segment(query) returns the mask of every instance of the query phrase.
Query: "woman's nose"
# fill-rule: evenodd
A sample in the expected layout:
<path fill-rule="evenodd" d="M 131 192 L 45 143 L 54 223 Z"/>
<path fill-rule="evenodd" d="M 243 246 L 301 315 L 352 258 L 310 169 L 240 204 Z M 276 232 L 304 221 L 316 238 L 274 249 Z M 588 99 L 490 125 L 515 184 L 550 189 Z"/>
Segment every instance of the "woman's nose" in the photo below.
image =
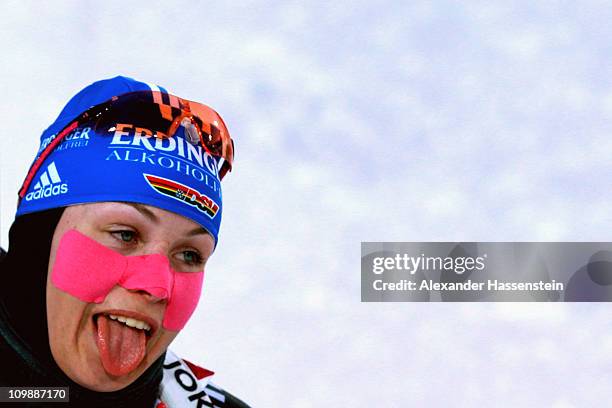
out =
<path fill-rule="evenodd" d="M 167 256 L 170 246 L 170 242 L 163 240 L 157 240 L 146 243 L 143 249 L 143 255 L 150 255 L 159 254 L 165 256 Z"/>
<path fill-rule="evenodd" d="M 130 290 L 130 292 L 138 294 L 145 297 L 148 302 L 157 302 L 169 298 L 173 283 L 173 277 L 169 261 L 165 255 L 157 254 L 130 257 L 127 258 L 127 262 L 126 269 L 121 279 L 121 286 Z"/>
<path fill-rule="evenodd" d="M 150 291 L 139 289 L 141 290 L 128 290 L 129 292 L 137 294 L 143 297 L 147 302 L 152 303 L 160 303 L 166 301 L 167 297 L 168 296 L 160 296 L 160 294 L 155 294 L 148 292 Z"/>

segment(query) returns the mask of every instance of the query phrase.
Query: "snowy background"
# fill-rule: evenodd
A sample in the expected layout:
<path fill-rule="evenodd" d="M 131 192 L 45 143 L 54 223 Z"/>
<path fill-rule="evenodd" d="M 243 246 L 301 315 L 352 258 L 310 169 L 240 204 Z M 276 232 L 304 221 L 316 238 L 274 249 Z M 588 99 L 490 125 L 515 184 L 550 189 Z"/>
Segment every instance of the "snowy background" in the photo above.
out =
<path fill-rule="evenodd" d="M 16 192 L 37 149 L 39 136 L 73 94 L 93 81 L 121 74 L 160 84 L 181 96 L 210 104 L 222 114 L 238 144 L 235 170 L 224 182 L 225 213 L 220 246 L 208 266 L 204 297 L 195 316 L 173 345 L 173 350 L 217 372 L 216 382 L 255 407 L 400 407 L 421 406 L 592 407 L 605 405 L 612 395 L 612 307 L 608 304 L 360 304 L 360 241 L 473 241 L 556 240 L 611 241 L 612 193 L 608 188 L 612 164 L 612 3 L 603 1 L 476 2 L 426 1 L 353 1 L 129 2 L 65 1 L 61 2 L 5 1 L 0 4 L 1 90 L 1 243 L 5 247 L 16 204 Z"/>

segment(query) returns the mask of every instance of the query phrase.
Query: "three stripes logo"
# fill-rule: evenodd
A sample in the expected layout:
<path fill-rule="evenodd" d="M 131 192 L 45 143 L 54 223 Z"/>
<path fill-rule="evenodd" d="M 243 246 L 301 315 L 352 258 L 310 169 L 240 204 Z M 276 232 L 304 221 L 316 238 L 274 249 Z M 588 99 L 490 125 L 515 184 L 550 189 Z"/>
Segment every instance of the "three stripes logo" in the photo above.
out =
<path fill-rule="evenodd" d="M 155 190 L 160 193 L 197 208 L 201 212 L 207 214 L 210 218 L 214 218 L 219 209 L 219 205 L 210 198 L 194 189 L 174 181 L 160 177 L 147 174 L 143 174 L 148 184 Z"/>
<path fill-rule="evenodd" d="M 44 171 L 40 174 L 39 179 L 35 185 L 33 191 L 29 193 L 25 196 L 25 200 L 28 201 L 36 200 L 53 196 L 56 196 L 68 193 L 68 184 L 63 183 L 56 167 L 55 162 L 51 162 Z"/>

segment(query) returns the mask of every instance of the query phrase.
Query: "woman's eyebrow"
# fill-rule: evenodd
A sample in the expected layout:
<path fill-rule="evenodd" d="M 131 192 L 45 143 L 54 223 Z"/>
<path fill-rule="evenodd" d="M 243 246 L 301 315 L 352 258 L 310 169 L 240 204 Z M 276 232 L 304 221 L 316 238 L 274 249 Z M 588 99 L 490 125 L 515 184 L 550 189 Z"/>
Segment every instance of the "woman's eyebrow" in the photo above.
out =
<path fill-rule="evenodd" d="M 205 228 L 201 227 L 198 227 L 194 229 L 187 234 L 189 236 L 193 236 L 197 235 L 206 234 L 210 235 L 210 234 Z"/>
<path fill-rule="evenodd" d="M 154 214 L 154 213 L 144 206 L 140 204 L 136 203 L 132 203 L 126 202 L 125 204 L 130 206 L 137 210 L 140 213 L 155 223 L 159 223 L 159 219 L 158 216 Z"/>
<path fill-rule="evenodd" d="M 132 207 L 155 223 L 157 223 L 160 221 L 158 216 L 151 211 L 145 206 L 138 203 L 125 202 L 124 204 L 128 205 Z M 211 235 L 210 232 L 203 227 L 199 226 L 187 233 L 187 236 L 193 236 L 205 234 L 206 235 Z"/>

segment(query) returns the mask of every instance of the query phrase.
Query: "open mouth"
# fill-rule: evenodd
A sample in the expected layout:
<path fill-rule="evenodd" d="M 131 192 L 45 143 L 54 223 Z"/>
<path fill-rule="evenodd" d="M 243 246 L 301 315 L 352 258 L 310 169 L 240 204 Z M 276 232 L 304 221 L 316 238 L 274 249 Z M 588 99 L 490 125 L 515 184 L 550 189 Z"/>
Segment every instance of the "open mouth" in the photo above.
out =
<path fill-rule="evenodd" d="M 113 376 L 123 376 L 135 370 L 144 361 L 148 342 L 156 330 L 156 323 L 149 318 L 130 312 L 113 310 L 93 315 L 94 337 L 98 349 L 101 362 L 106 372 Z"/>
<path fill-rule="evenodd" d="M 153 333 L 153 329 L 152 325 L 142 320 L 120 314 L 116 314 L 106 312 L 95 314 L 93 317 L 94 326 L 97 331 L 98 327 L 98 320 L 100 316 L 103 316 L 110 319 L 123 324 L 134 329 L 140 330 L 144 331 L 147 338 L 147 340 L 151 337 Z"/>
<path fill-rule="evenodd" d="M 148 340 L 157 330 L 157 324 L 150 319 L 143 316 L 139 316 L 134 313 L 121 310 L 112 310 L 107 312 L 97 313 L 93 316 L 94 327 L 98 329 L 98 319 L 102 316 L 123 324 L 134 329 L 143 330 Z"/>

